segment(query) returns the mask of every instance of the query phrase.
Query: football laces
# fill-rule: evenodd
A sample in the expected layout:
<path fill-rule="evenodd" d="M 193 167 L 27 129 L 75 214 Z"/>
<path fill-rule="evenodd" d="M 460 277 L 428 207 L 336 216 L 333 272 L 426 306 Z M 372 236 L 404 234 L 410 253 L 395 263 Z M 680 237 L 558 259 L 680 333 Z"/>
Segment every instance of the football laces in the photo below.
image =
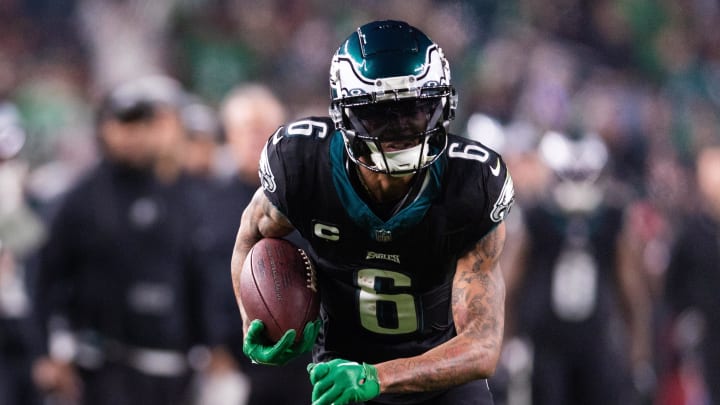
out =
<path fill-rule="evenodd" d="M 315 292 L 317 292 L 317 284 L 316 271 L 314 266 L 312 262 L 306 253 L 303 249 L 297 248 L 300 254 L 304 263 L 306 271 L 306 287 L 310 289 Z"/>

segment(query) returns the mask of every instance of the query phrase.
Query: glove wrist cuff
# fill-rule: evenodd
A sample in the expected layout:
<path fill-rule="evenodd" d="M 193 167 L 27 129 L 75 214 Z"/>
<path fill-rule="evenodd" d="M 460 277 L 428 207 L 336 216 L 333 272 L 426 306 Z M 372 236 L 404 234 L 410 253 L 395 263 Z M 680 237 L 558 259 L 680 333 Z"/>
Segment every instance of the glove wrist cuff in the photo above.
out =
<path fill-rule="evenodd" d="M 380 384 L 378 378 L 377 372 L 377 368 L 371 364 L 363 363 L 362 365 L 364 377 L 364 385 L 369 383 L 374 385 L 377 389 L 378 394 L 380 390 Z"/>

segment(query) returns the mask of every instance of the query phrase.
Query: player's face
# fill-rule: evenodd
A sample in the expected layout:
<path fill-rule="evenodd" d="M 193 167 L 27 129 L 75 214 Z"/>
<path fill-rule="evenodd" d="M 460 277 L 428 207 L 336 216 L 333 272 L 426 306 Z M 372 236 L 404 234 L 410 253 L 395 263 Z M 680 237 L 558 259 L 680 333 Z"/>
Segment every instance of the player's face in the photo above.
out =
<path fill-rule="evenodd" d="M 432 114 L 438 105 L 439 99 L 421 99 L 366 105 L 353 108 L 353 112 L 367 131 L 370 136 L 380 140 L 383 150 L 389 152 L 407 149 L 419 144 L 422 140 Z"/>
<path fill-rule="evenodd" d="M 168 110 L 159 110 L 152 118 L 126 122 L 115 119 L 111 119 L 103 123 L 101 130 L 101 135 L 109 157 L 118 162 L 134 167 L 147 167 L 151 165 L 160 157 L 171 155 L 182 136 L 183 131 L 176 115 Z"/>
<path fill-rule="evenodd" d="M 720 212 L 720 148 L 716 147 L 707 147 L 699 153 L 697 161 L 697 182 L 702 195 L 712 207 L 714 211 Z"/>
<path fill-rule="evenodd" d="M 111 120 L 104 123 L 101 133 L 106 150 L 110 158 L 117 162 L 126 164 L 135 167 L 146 167 L 150 165 L 154 159 L 154 155 L 150 146 L 151 142 L 147 135 L 147 122 L 143 121 L 128 124 L 115 120 Z"/>

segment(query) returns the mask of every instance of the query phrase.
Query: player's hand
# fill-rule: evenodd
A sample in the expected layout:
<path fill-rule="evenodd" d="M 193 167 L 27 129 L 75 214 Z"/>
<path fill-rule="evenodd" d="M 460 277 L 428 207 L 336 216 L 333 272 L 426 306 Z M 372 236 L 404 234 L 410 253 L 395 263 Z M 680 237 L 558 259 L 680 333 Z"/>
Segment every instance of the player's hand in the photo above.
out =
<path fill-rule="evenodd" d="M 342 405 L 355 402 L 362 402 L 370 400 L 380 395 L 380 386 L 378 381 L 376 368 L 372 365 L 365 363 L 361 364 L 341 359 L 336 359 L 328 362 L 318 363 L 312 363 L 307 366 L 313 388 L 312 395 L 312 405 Z"/>
<path fill-rule="evenodd" d="M 252 321 L 246 333 L 243 343 L 243 351 L 246 356 L 256 363 L 268 365 L 282 365 L 301 354 L 309 352 L 313 346 L 321 327 L 322 323 L 319 319 L 306 324 L 300 341 L 295 344 L 296 332 L 294 329 L 289 330 L 283 335 L 279 341 L 274 344 L 269 344 L 263 332 L 265 327 L 262 321 L 256 319 Z"/>
<path fill-rule="evenodd" d="M 33 363 L 32 373 L 32 377 L 35 384 L 42 392 L 52 394 L 69 403 L 75 403 L 81 399 L 82 383 L 73 365 L 64 361 L 59 360 L 48 357 L 41 357 Z"/>

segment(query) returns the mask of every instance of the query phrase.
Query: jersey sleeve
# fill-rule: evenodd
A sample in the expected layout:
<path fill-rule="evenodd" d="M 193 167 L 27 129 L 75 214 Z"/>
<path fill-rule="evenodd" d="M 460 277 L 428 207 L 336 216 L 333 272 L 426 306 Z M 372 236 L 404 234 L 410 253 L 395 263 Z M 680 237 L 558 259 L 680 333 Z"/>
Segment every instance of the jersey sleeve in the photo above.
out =
<path fill-rule="evenodd" d="M 481 166 L 480 188 L 485 195 L 485 204 L 482 204 L 482 211 L 478 212 L 479 215 L 478 232 L 475 236 L 476 240 L 467 246 L 468 249 L 475 245 L 475 243 L 494 230 L 509 214 L 514 203 L 515 197 L 514 184 L 511 176 L 505 163 L 499 154 L 492 152 L 489 160 Z"/>
<path fill-rule="evenodd" d="M 318 173 L 321 168 L 321 161 L 326 160 L 328 140 L 331 134 L 332 122 L 327 119 L 315 117 L 309 117 L 281 127 L 269 138 L 261 154 L 259 165 L 259 174 L 264 193 L 274 206 L 279 209 L 297 228 L 297 222 L 306 212 L 303 207 L 308 204 L 312 196 L 321 193 Z"/>
<path fill-rule="evenodd" d="M 483 177 L 485 181 L 484 187 L 486 191 L 490 205 L 487 215 L 490 221 L 494 223 L 498 223 L 504 220 L 509 213 L 514 202 L 515 196 L 514 186 L 512 178 L 505 163 L 499 155 L 495 154 L 485 171 L 490 173 L 486 173 Z"/>
<path fill-rule="evenodd" d="M 461 252 L 465 252 L 472 248 L 480 240 L 494 229 L 507 217 L 514 202 L 515 193 L 512 178 L 505 163 L 499 154 L 477 142 L 455 136 L 450 139 L 450 144 L 447 151 L 450 170 L 448 181 L 448 194 L 456 197 L 451 200 L 455 202 L 448 208 L 448 215 L 452 219 L 453 229 L 458 230 L 462 229 L 460 240 Z"/>
<path fill-rule="evenodd" d="M 284 145 L 279 145 L 284 137 L 285 127 L 280 127 L 268 140 L 261 153 L 259 164 L 259 174 L 261 185 L 266 196 L 274 206 L 287 216 L 287 211 L 288 207 L 287 200 L 287 187 L 286 168 L 283 160 L 284 150 Z"/>

